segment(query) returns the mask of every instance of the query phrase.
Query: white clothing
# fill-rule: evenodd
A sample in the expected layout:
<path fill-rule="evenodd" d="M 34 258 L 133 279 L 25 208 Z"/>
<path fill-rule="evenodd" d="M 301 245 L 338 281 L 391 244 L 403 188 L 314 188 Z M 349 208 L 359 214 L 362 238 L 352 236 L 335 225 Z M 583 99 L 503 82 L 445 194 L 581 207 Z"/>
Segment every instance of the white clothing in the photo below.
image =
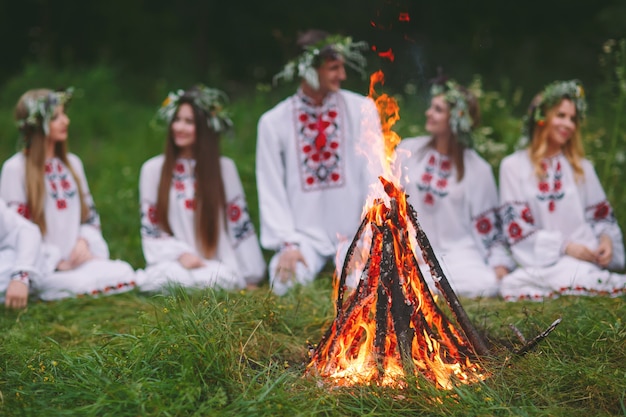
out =
<path fill-rule="evenodd" d="M 431 137 L 416 137 L 402 140 L 396 149 L 397 162 L 401 169 L 401 182 L 408 196 L 407 200 L 417 212 L 417 217 L 450 284 L 457 295 L 471 297 L 498 295 L 499 283 L 494 271 L 495 266 L 513 267 L 513 262 L 506 250 L 497 213 L 498 197 L 495 181 L 491 166 L 473 150 L 465 149 L 463 157 L 465 169 L 463 180 L 457 182 L 457 171 L 451 159 L 429 146 Z M 421 251 L 414 247 L 423 274 L 432 290 L 436 290 L 429 267 L 421 258 Z"/>
<path fill-rule="evenodd" d="M 46 224 L 46 232 L 43 238 L 42 250 L 45 264 L 41 279 L 37 283 L 37 291 L 43 300 L 50 300 L 83 295 L 97 295 L 117 293 L 131 290 L 135 285 L 135 274 L 133 269 L 127 262 L 110 260 L 108 246 L 101 233 L 100 222 L 86 179 L 82 163 L 76 155 L 68 153 L 68 159 L 81 184 L 89 210 L 89 216 L 85 222 L 81 222 L 81 207 L 77 184 L 69 170 L 61 160 L 56 157 L 46 160 L 44 172 L 44 182 L 46 189 L 44 212 Z M 4 199 L 10 207 L 26 218 L 31 219 L 27 202 L 25 178 L 25 156 L 19 152 L 4 163 L 0 177 L 0 197 Z M 84 238 L 94 258 L 69 271 L 56 271 L 56 267 L 61 260 L 66 260 L 80 238 Z"/>
<path fill-rule="evenodd" d="M 379 184 L 377 177 L 382 172 L 378 159 L 383 151 L 382 133 L 378 113 L 372 99 L 344 90 L 328 94 L 322 104 L 316 107 L 300 88 L 297 93 L 281 102 L 259 119 L 256 159 L 256 173 L 260 212 L 260 238 L 262 246 L 269 250 L 279 251 L 284 244 L 298 244 L 308 266 L 299 265 L 295 280 L 303 285 L 311 282 L 329 260 L 342 257 L 356 232 L 368 197 L 370 184 Z M 270 263 L 270 282 L 276 293 L 283 294 L 293 283 L 282 284 L 275 280 L 278 251 Z M 368 162 L 368 155 L 372 155 L 372 162 Z M 335 263 L 340 267 L 343 261 Z"/>
<path fill-rule="evenodd" d="M 220 161 L 226 201 L 225 213 L 225 221 L 220 221 L 221 227 L 214 259 L 204 259 L 196 236 L 194 220 L 195 214 L 195 160 L 179 158 L 175 163 L 169 197 L 168 221 L 172 234 L 165 233 L 157 224 L 156 209 L 158 190 L 163 164 L 165 159 L 164 155 L 158 155 L 145 162 L 140 173 L 141 234 L 143 251 L 147 266 L 144 279 L 140 285 L 142 291 L 157 291 L 170 284 L 177 284 L 187 287 L 215 287 L 227 289 L 238 289 L 245 288 L 247 284 L 257 284 L 263 279 L 266 266 L 248 210 L 242 185 L 234 162 L 229 158 L 221 157 Z M 185 269 L 177 260 L 183 253 L 190 253 L 203 258 L 205 266 L 191 270 Z"/>
<path fill-rule="evenodd" d="M 30 283 L 35 284 L 40 277 L 42 264 L 41 249 L 41 235 L 38 228 L 8 208 L 4 200 L 0 199 L 0 303 L 4 303 L 6 289 L 12 280 L 18 280 L 31 288 Z"/>
<path fill-rule="evenodd" d="M 543 160 L 547 175 L 539 181 L 526 150 L 521 150 L 503 159 L 500 169 L 500 193 L 503 227 L 513 255 L 520 267 L 504 278 L 501 289 L 503 297 L 508 300 L 526 299 L 539 300 L 565 294 L 578 294 L 589 295 L 601 293 L 619 294 L 625 290 L 626 276 L 610 272 L 594 264 L 573 258 L 564 254 L 567 244 L 573 242 L 582 244 L 593 250 L 597 249 L 600 235 L 610 236 L 613 247 L 613 256 L 608 269 L 620 269 L 624 267 L 624 250 L 622 234 L 592 164 L 586 159 L 582 159 L 583 178 L 577 182 L 571 165 L 562 154 Z"/>

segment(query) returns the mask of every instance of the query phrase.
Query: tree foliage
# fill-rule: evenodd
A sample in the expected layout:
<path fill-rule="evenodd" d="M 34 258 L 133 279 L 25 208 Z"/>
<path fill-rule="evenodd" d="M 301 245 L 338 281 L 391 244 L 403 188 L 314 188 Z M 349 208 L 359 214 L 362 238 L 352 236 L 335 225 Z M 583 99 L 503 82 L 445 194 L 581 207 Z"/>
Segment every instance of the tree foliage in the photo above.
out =
<path fill-rule="evenodd" d="M 421 0 L 322 0 L 307 3 L 281 0 L 268 0 L 261 2 L 221 2 L 202 0 L 184 0 L 177 2 L 158 0 L 116 0 L 91 2 L 80 0 L 26 0 L 0 3 L 0 30 L 3 63 L 0 69 L 0 84 L 9 77 L 21 71 L 25 64 L 34 62 L 62 67 L 101 64 L 110 64 L 130 74 L 179 80 L 183 82 L 212 79 L 242 83 L 267 82 L 295 52 L 293 45 L 298 31 L 314 27 L 347 34 L 366 40 L 380 51 L 393 50 L 396 57 L 394 64 L 372 57 L 372 66 L 389 66 L 392 82 L 423 81 L 431 77 L 439 65 L 457 78 L 468 77 L 475 73 L 483 74 L 487 83 L 503 76 L 513 78 L 516 84 L 539 86 L 555 78 L 581 78 L 589 82 L 598 77 L 595 68 L 599 47 L 606 39 L 623 37 L 626 33 L 626 4 L 621 0 L 542 1 L 528 0 L 521 2 L 447 0 L 440 2 Z M 407 13 L 408 19 L 399 19 L 400 13 Z"/>

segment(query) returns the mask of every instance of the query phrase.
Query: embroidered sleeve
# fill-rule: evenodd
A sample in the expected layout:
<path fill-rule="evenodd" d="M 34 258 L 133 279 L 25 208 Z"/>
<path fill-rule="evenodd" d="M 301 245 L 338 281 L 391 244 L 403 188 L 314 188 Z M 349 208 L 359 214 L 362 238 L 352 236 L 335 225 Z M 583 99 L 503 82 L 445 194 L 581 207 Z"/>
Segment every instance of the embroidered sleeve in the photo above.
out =
<path fill-rule="evenodd" d="M 591 224 L 594 229 L 598 228 L 604 223 L 608 225 L 612 225 L 616 224 L 616 221 L 612 207 L 608 201 L 605 200 L 600 202 L 586 207 L 585 210 L 585 217 L 587 222 Z"/>
<path fill-rule="evenodd" d="M 589 223 L 593 230 L 595 236 L 599 237 L 605 235 L 611 239 L 613 248 L 613 256 L 608 268 L 618 270 L 623 269 L 626 262 L 622 232 L 616 220 L 611 204 L 607 201 L 606 196 L 598 178 L 591 164 L 586 162 L 584 166 L 585 178 L 584 183 L 586 200 L 585 203 L 585 220 Z"/>
<path fill-rule="evenodd" d="M 9 160 L 3 165 L 0 177 L 0 197 L 5 201 L 7 206 L 12 210 L 16 212 L 23 217 L 30 220 L 31 216 L 30 210 L 27 201 L 25 185 L 25 175 L 23 163 L 14 157 Z"/>
<path fill-rule="evenodd" d="M 254 228 L 244 197 L 239 195 L 227 203 L 227 213 L 228 229 L 235 249 L 242 241 L 255 234 Z"/>
<path fill-rule="evenodd" d="M 496 245 L 502 243 L 503 239 L 501 231 L 501 223 L 496 209 L 491 209 L 472 218 L 473 230 L 474 233 L 485 248 L 489 251 Z"/>
<path fill-rule="evenodd" d="M 466 155 L 468 171 L 475 175 L 467 186 L 466 195 L 470 205 L 470 225 L 473 238 L 482 253 L 487 264 L 492 267 L 504 266 L 511 270 L 514 265 L 506 246 L 502 233 L 502 226 L 498 210 L 498 199 L 496 183 L 490 166 L 476 154 L 468 151 Z M 447 165 L 442 168 L 450 169 Z M 443 162 L 451 163 L 447 159 Z"/>
<path fill-rule="evenodd" d="M 527 203 L 521 202 L 508 202 L 503 205 L 500 210 L 502 219 L 502 224 L 503 234 L 509 246 L 513 246 L 532 235 L 536 230 L 532 213 Z"/>
<path fill-rule="evenodd" d="M 96 210 L 95 204 L 92 196 L 89 192 L 85 197 L 85 201 L 88 207 L 88 214 L 87 218 L 83 223 L 94 227 L 100 229 L 101 227 L 100 219 L 99 215 Z"/>
<path fill-rule="evenodd" d="M 140 231 L 142 238 L 161 238 L 167 236 L 168 234 L 162 230 L 159 226 L 157 221 L 156 208 L 155 204 L 147 201 L 142 201 L 140 207 Z"/>
<path fill-rule="evenodd" d="M 256 284 L 262 280 L 266 269 L 266 265 L 248 209 L 242 184 L 236 167 L 232 161 L 226 158 L 222 158 L 222 171 L 226 197 L 228 202 L 226 207 L 227 225 L 230 241 L 233 248 L 240 273 L 247 283 Z"/>
<path fill-rule="evenodd" d="M 17 271 L 13 272 L 10 276 L 11 281 L 15 280 L 19 281 L 23 283 L 27 286 L 30 286 L 30 281 L 29 274 L 27 271 L 19 270 L 21 271 Z"/>
<path fill-rule="evenodd" d="M 4 201 L 0 200 L 0 237 L 4 246 L 9 247 L 14 250 L 12 258 L 2 261 L 9 263 L 11 267 L 10 279 L 20 281 L 29 286 L 31 278 L 37 277 L 42 272 L 40 268 L 41 259 L 41 235 L 37 226 L 19 216 L 5 205 Z"/>

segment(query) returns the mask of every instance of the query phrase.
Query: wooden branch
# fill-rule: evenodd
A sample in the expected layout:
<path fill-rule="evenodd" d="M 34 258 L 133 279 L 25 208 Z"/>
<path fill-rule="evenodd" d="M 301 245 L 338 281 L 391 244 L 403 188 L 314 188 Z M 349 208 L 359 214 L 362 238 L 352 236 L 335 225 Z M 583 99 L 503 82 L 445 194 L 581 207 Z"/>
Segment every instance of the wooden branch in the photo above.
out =
<path fill-rule="evenodd" d="M 414 208 L 407 203 L 407 213 L 416 232 L 416 238 L 426 260 L 435 276 L 434 282 L 443 295 L 458 322 L 472 346 L 476 354 L 481 355 L 489 355 L 489 350 L 484 340 L 475 329 L 448 281 L 438 261 L 430 243 L 423 229 L 420 225 Z"/>
<path fill-rule="evenodd" d="M 549 335 L 558 325 L 562 320 L 562 318 L 559 318 L 553 322 L 548 328 L 531 340 L 519 349 L 514 351 L 515 354 L 522 355 L 526 353 L 535 347 L 539 343 Z"/>

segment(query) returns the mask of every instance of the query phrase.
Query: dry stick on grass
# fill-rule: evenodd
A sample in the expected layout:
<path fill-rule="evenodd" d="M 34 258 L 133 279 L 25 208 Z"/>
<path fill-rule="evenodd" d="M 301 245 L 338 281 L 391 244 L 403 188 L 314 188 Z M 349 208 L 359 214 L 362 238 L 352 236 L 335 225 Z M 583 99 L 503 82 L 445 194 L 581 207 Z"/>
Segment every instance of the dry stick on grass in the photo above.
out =
<path fill-rule="evenodd" d="M 524 345 L 520 348 L 514 351 L 515 354 L 522 355 L 528 352 L 549 335 L 558 325 L 562 320 L 562 318 L 557 318 L 548 328 L 531 340 L 527 342 L 520 330 L 512 324 L 509 325 L 518 338 Z"/>

